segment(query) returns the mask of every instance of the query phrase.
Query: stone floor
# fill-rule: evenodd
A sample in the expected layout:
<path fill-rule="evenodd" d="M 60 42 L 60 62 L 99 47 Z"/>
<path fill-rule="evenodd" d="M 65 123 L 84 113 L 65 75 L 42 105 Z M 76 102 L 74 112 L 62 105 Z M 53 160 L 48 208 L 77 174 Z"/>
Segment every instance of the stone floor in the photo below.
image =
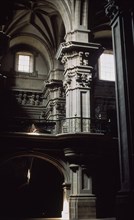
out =
<path fill-rule="evenodd" d="M 24 219 L 27 220 L 66 220 L 68 219 L 58 218 L 32 218 L 28 219 Z M 116 220 L 116 218 L 98 218 L 96 219 L 82 219 L 85 220 Z"/>

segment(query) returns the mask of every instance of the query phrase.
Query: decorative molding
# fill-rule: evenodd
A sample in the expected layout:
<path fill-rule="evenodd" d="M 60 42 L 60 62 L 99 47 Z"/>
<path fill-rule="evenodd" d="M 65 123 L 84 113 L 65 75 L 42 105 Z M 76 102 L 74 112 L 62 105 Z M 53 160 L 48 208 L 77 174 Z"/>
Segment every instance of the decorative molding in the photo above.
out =
<path fill-rule="evenodd" d="M 70 42 L 65 42 L 61 43 L 58 49 L 56 56 L 57 59 L 61 61 L 61 62 L 65 64 L 68 60 L 68 58 L 72 58 L 76 56 L 80 57 L 84 55 L 84 56 L 87 61 L 87 56 L 90 63 L 87 63 L 91 65 L 91 64 L 94 65 L 96 61 L 99 56 L 103 51 L 104 50 L 103 48 L 100 44 L 94 43 L 85 43 L 81 42 L 69 41 Z M 94 57 L 94 63 L 93 61 L 92 56 Z"/>
<path fill-rule="evenodd" d="M 86 87 L 90 87 L 92 79 L 92 75 L 91 74 L 87 74 L 83 73 L 84 74 L 80 73 L 77 73 L 76 80 L 77 83 L 78 81 L 79 85 L 79 86 Z"/>
<path fill-rule="evenodd" d="M 32 77 L 37 78 L 38 76 L 38 71 L 35 70 L 35 71 L 31 73 L 29 72 L 24 72 L 12 71 L 14 75 L 15 75 L 21 78 L 22 77 L 28 78 Z"/>
<path fill-rule="evenodd" d="M 49 88 L 55 88 L 56 86 L 56 88 L 64 86 L 63 85 L 63 84 L 62 80 L 58 80 L 52 79 L 50 80 L 48 80 L 45 84 L 46 87 Z"/>
<path fill-rule="evenodd" d="M 134 9 L 134 5 L 132 0 L 123 1 L 121 0 L 107 0 L 107 4 L 105 6 L 105 12 L 107 16 L 107 18 L 108 16 L 111 22 L 111 26 L 112 24 L 119 15 L 125 12 L 128 12 Z"/>
<path fill-rule="evenodd" d="M 91 85 L 92 79 L 93 68 L 90 66 L 85 66 L 83 69 L 83 66 L 79 66 L 81 67 L 75 67 L 71 69 L 68 69 L 65 73 L 63 85 L 65 89 L 66 92 L 68 89 L 83 88 L 88 88 L 88 90 Z"/>
<path fill-rule="evenodd" d="M 15 95 L 17 102 L 18 100 L 18 103 L 25 106 L 25 105 L 28 106 L 42 106 L 43 104 L 43 94 L 41 93 L 29 91 L 13 91 L 11 92 Z"/>
<path fill-rule="evenodd" d="M 64 64 L 64 88 L 67 89 L 71 88 L 72 89 L 78 87 L 89 87 L 92 80 L 92 74 L 94 70 L 94 66 L 97 61 L 98 58 L 103 51 L 103 49 L 100 44 L 92 43 L 86 43 L 71 41 L 62 43 L 61 44 L 57 52 L 56 57 L 58 59 Z"/>
<path fill-rule="evenodd" d="M 90 98 L 89 100 L 92 79 L 92 75 L 94 71 L 94 67 L 96 63 L 98 58 L 102 52 L 103 50 L 102 46 L 100 44 L 92 43 L 87 43 L 72 41 L 68 41 L 70 42 L 65 42 L 61 44 L 58 51 L 57 52 L 57 59 L 59 59 L 64 65 L 64 80 L 63 85 L 65 90 L 66 96 L 66 122 L 63 123 L 63 130 L 70 132 L 74 132 L 89 131 L 90 129 L 89 112 L 90 112 L 89 108 L 90 104 Z M 81 99 L 81 91 L 82 91 L 86 92 L 86 96 L 83 99 L 88 101 L 87 102 L 87 103 L 84 101 L 84 105 L 85 109 L 84 112 L 81 107 L 82 106 Z M 75 100 L 74 102 L 70 101 L 70 100 L 72 96 Z M 79 116 L 79 118 L 77 118 L 77 113 Z M 74 117 L 76 118 L 71 118 Z"/>
<path fill-rule="evenodd" d="M 118 6 L 116 1 L 114 0 L 107 0 L 108 2 L 105 7 L 105 11 L 107 18 L 108 16 L 111 22 L 112 24 L 114 20 L 115 20 L 119 13 L 119 6 Z"/>

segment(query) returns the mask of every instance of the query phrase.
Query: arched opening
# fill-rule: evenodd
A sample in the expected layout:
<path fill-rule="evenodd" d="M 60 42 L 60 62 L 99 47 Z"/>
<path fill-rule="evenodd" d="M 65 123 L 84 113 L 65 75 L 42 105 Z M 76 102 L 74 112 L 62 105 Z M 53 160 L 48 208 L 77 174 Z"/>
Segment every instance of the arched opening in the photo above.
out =
<path fill-rule="evenodd" d="M 3 218 L 47 218 L 54 218 L 61 217 L 63 208 L 63 186 L 64 178 L 62 174 L 52 163 L 47 160 L 41 158 L 33 155 L 23 155 L 21 156 L 12 158 L 5 163 L 0 168 L 1 181 L 0 184 L 0 204 L 1 208 L 0 217 Z"/>

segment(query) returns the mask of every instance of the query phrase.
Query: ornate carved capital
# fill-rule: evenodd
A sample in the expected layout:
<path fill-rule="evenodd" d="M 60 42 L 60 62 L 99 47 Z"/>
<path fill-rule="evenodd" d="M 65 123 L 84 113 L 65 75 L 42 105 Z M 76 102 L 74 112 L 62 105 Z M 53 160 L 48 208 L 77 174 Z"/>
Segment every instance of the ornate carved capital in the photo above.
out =
<path fill-rule="evenodd" d="M 66 42 L 61 44 L 57 52 L 56 57 L 58 59 L 65 65 L 65 70 L 69 68 L 75 67 L 78 66 L 94 66 L 99 56 L 103 51 L 103 49 L 101 45 L 100 44 L 92 43 L 81 43 L 73 41 L 69 41 L 71 42 Z"/>
<path fill-rule="evenodd" d="M 114 0 L 107 0 L 108 2 L 106 6 L 105 5 L 105 9 L 106 17 L 107 15 L 112 23 L 118 15 L 119 13 L 119 6 L 118 6 L 116 1 Z"/>
<path fill-rule="evenodd" d="M 134 9 L 134 6 L 133 1 L 129 0 L 125 1 L 119 0 L 107 0 L 107 4 L 105 6 L 105 12 L 106 14 L 109 18 L 111 22 L 111 24 L 114 22 L 118 15 L 123 14 L 121 13 L 132 11 L 130 10 Z"/>

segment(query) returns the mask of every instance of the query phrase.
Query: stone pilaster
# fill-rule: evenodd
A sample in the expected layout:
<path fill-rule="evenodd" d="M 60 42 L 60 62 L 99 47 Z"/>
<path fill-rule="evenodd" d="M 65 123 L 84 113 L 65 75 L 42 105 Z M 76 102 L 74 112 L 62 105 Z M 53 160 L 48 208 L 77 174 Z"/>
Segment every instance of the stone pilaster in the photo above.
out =
<path fill-rule="evenodd" d="M 128 220 L 134 219 L 134 212 L 133 208 L 134 200 L 134 147 L 134 98 L 133 100 L 134 88 L 133 59 L 134 47 L 133 49 L 134 35 L 134 13 L 133 2 L 129 0 L 127 1 L 113 0 L 109 0 L 106 6 L 106 15 L 110 18 L 112 30 L 113 42 L 116 70 L 116 86 L 117 108 L 118 128 L 119 148 L 120 170 L 120 190 L 117 196 L 117 219 L 121 220 L 130 219 Z"/>
<path fill-rule="evenodd" d="M 71 184 L 69 202 L 70 216 L 69 220 L 78 220 L 91 219 L 96 218 L 96 198 L 94 194 L 93 195 L 92 184 L 92 180 L 91 169 L 89 172 L 89 168 L 87 168 L 85 164 L 81 164 L 82 161 L 85 161 L 84 157 L 81 153 L 76 151 L 76 150 L 69 148 L 68 149 L 64 149 L 65 156 L 68 162 L 69 162 L 70 174 L 70 182 Z"/>
<path fill-rule="evenodd" d="M 100 53 L 102 53 L 102 48 L 99 44 L 89 43 L 84 43 L 74 42 L 70 41 L 72 42 L 63 43 L 61 44 L 57 53 L 57 59 L 60 59 L 61 61 L 64 65 L 64 79 L 63 84 L 65 89 L 66 99 L 66 121 L 64 126 L 66 126 L 67 130 L 67 132 L 89 132 L 90 130 L 90 118 L 91 114 L 90 105 L 91 105 L 90 100 L 92 80 L 92 76 L 94 72 L 94 66 Z"/>
<path fill-rule="evenodd" d="M 87 0 L 72 0 L 71 3 L 71 12 L 72 10 L 71 16 L 72 24 L 72 28 L 67 34 L 66 32 L 65 38 L 66 42 L 72 41 L 83 42 L 88 43 L 91 33 L 91 32 L 88 28 L 88 7 L 89 1 Z"/>
<path fill-rule="evenodd" d="M 69 219 L 69 203 L 70 189 L 70 183 L 63 183 L 63 208 L 62 215 L 62 219 Z"/>
<path fill-rule="evenodd" d="M 55 130 L 54 133 L 61 133 L 61 129 L 63 121 L 65 117 L 65 97 L 64 93 L 63 84 L 62 80 L 51 79 L 45 83 L 45 95 L 44 100 L 45 98 L 45 104 L 44 115 L 45 119 L 49 121 L 53 121 L 56 122 Z"/>

